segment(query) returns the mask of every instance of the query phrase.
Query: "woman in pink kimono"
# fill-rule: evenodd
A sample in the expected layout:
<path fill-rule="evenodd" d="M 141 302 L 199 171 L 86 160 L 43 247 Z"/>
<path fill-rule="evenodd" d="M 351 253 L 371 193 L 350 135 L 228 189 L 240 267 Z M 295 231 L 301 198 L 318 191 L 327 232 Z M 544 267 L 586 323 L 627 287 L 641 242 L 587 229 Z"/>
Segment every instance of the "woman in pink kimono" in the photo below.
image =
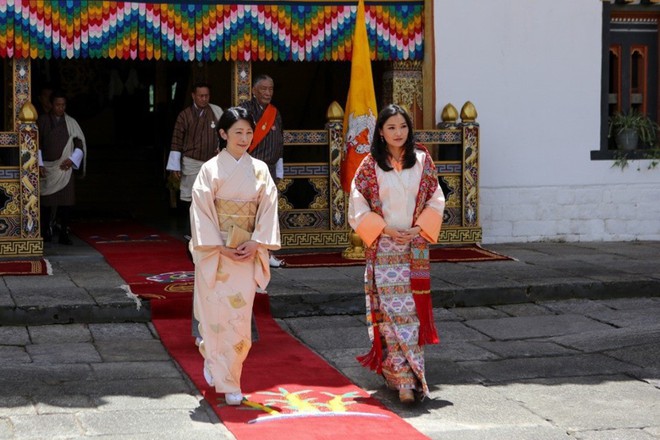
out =
<path fill-rule="evenodd" d="M 368 325 L 372 346 L 370 353 L 357 358 L 362 364 L 383 375 L 388 387 L 398 391 L 400 402 L 414 403 L 416 389 L 422 397 L 430 395 L 425 375 L 423 345 L 440 342 L 434 325 L 430 293 L 430 273 L 428 243 L 436 243 L 441 228 L 444 206 L 444 194 L 439 186 L 433 160 L 424 146 L 414 144 L 411 119 L 404 109 L 396 105 L 389 105 L 379 113 L 370 152 L 361 163 L 353 180 L 349 202 L 349 223 L 366 245 L 365 287 Z"/>
<path fill-rule="evenodd" d="M 255 123 L 244 108 L 233 107 L 224 112 L 218 123 L 221 150 L 218 155 L 202 165 L 192 190 L 191 221 L 192 239 L 190 245 L 195 265 L 194 315 L 198 319 L 202 339 L 199 349 L 204 358 L 204 378 L 219 393 L 224 393 L 227 405 L 240 405 L 243 398 L 240 383 L 242 366 L 251 346 L 251 318 L 256 286 L 266 289 L 270 276 L 268 251 L 280 249 L 280 238 L 277 205 L 277 191 L 266 164 L 250 156 L 247 151 L 252 139 Z M 246 241 L 235 243 L 229 233 L 231 229 L 242 230 Z"/>

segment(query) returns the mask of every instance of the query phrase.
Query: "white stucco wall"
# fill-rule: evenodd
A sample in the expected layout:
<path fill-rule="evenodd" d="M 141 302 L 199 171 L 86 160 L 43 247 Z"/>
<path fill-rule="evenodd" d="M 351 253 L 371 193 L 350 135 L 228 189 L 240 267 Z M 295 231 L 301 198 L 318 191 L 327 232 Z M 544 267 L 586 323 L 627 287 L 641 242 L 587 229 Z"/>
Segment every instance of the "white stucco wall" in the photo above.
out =
<path fill-rule="evenodd" d="M 460 110 L 465 101 L 472 101 L 476 107 L 481 128 L 480 185 L 480 216 L 484 243 L 553 240 L 577 241 L 660 240 L 660 169 L 646 170 L 648 161 L 637 161 L 626 171 L 611 168 L 612 161 L 591 161 L 589 152 L 600 148 L 601 48 L 602 0 L 434 0 L 434 9 L 437 120 L 445 104 L 450 103 Z"/>

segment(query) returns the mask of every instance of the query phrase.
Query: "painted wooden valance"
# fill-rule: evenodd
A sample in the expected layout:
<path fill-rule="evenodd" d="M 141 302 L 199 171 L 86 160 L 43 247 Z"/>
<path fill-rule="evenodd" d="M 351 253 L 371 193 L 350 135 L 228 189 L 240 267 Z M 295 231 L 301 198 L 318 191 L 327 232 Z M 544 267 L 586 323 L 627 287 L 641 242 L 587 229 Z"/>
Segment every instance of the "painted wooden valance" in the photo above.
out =
<path fill-rule="evenodd" d="M 89 58 L 196 61 L 219 60 L 246 61 L 350 61 L 357 2 L 339 1 L 229 1 L 189 0 L 149 2 L 139 1 L 73 0 L 0 0 L 0 57 L 60 59 Z M 373 60 L 419 60 L 423 58 L 423 0 L 381 1 L 366 2 L 366 18 Z"/>

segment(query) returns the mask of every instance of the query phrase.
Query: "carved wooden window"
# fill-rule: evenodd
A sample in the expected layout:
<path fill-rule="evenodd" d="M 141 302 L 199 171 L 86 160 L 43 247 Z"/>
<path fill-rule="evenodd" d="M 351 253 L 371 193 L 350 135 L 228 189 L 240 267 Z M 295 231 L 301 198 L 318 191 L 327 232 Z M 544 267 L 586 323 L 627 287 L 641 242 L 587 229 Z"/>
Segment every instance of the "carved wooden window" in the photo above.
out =
<path fill-rule="evenodd" d="M 609 117 L 618 112 L 639 111 L 660 122 L 660 36 L 658 31 L 660 19 L 660 0 L 641 0 L 633 2 L 622 0 L 609 0 L 603 2 L 603 43 L 601 144 L 600 149 L 591 153 L 592 159 L 612 159 L 614 155 L 612 140 L 608 138 L 608 125 Z"/>

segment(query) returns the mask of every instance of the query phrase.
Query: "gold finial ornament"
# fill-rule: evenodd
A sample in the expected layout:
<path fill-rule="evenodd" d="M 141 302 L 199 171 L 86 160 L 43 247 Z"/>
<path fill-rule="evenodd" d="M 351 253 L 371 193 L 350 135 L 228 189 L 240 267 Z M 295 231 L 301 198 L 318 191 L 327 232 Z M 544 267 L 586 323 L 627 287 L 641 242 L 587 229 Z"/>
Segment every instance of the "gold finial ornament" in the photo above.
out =
<path fill-rule="evenodd" d="M 458 117 L 458 112 L 456 108 L 450 103 L 443 108 L 441 115 L 442 122 L 447 123 L 454 123 L 457 121 Z"/>
<path fill-rule="evenodd" d="M 344 119 L 344 111 L 337 101 L 333 101 L 327 109 L 326 116 L 329 121 L 340 121 Z"/>
<path fill-rule="evenodd" d="M 477 118 L 478 114 L 474 105 L 474 104 L 469 101 L 467 101 L 463 106 L 461 110 L 461 120 L 464 122 L 475 122 L 476 118 Z"/>
<path fill-rule="evenodd" d="M 19 120 L 23 122 L 36 122 L 37 118 L 37 111 L 33 104 L 28 101 L 23 106 L 20 111 L 18 115 Z"/>
<path fill-rule="evenodd" d="M 364 259 L 365 257 L 365 252 L 364 245 L 362 240 L 358 234 L 351 230 L 349 233 L 350 246 L 342 252 L 342 257 L 346 259 L 353 259 L 351 260 Z"/>

